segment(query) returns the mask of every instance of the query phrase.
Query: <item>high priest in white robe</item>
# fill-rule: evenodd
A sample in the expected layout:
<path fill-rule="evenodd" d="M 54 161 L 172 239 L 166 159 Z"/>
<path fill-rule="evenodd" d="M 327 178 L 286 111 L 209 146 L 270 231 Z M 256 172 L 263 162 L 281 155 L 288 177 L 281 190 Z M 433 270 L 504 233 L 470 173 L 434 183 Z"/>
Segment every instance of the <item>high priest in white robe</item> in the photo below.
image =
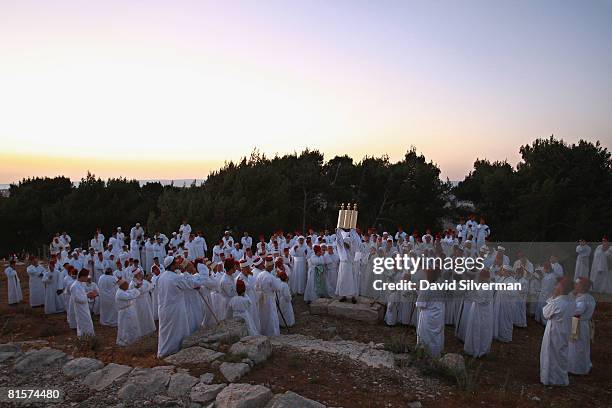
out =
<path fill-rule="evenodd" d="M 8 304 L 10 305 L 20 303 L 23 299 L 19 278 L 15 268 L 17 263 L 13 260 L 11 260 L 9 266 L 5 270 L 5 274 L 7 278 Z"/>
<path fill-rule="evenodd" d="M 159 305 L 159 336 L 157 357 L 161 358 L 178 351 L 183 338 L 189 334 L 189 329 L 184 299 L 185 290 L 193 290 L 186 280 L 176 274 L 178 267 L 173 256 L 169 256 L 164 259 L 165 270 L 160 276 L 157 282 L 157 289 Z"/>
<path fill-rule="evenodd" d="M 39 264 L 38 258 L 33 257 L 31 260 L 31 265 L 28 266 L 26 270 L 29 276 L 29 302 L 31 307 L 44 306 L 45 293 L 44 289 L 44 285 L 42 281 L 42 277 L 44 276 L 45 268 Z"/>
<path fill-rule="evenodd" d="M 337 252 L 340 260 L 338 274 L 338 280 L 336 290 L 336 295 L 341 297 L 340 301 L 346 301 L 347 297 L 351 297 L 353 303 L 357 303 L 355 298 L 358 294 L 357 282 L 355 278 L 353 269 L 356 253 L 361 251 L 361 239 L 355 229 L 351 229 L 348 233 L 338 227 L 336 231 L 337 243 Z"/>

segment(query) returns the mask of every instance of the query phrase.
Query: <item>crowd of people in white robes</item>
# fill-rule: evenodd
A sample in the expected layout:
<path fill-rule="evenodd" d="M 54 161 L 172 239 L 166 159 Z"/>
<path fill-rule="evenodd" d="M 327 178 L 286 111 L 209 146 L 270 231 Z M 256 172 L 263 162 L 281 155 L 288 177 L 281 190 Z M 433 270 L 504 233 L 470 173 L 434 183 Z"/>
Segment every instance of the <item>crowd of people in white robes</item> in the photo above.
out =
<path fill-rule="evenodd" d="M 227 230 L 210 251 L 201 232 L 194 232 L 185 220 L 169 238 L 159 231 L 149 236 L 138 222 L 126 236 L 119 226 L 107 240 L 98 228 L 89 242 L 89 249 L 73 248 L 68 233 L 57 234 L 50 245 L 51 254 L 48 266 L 44 266 L 33 256 L 27 269 L 31 307 L 44 306 L 45 314 L 66 313 L 67 324 L 80 336 L 95 335 L 92 315 L 99 315 L 99 324 L 117 328 L 117 344 L 123 346 L 158 331 L 158 358 L 177 352 L 183 339 L 201 327 L 209 328 L 226 319 L 244 320 L 250 335 L 278 336 L 281 328 L 295 325 L 292 297 L 301 294 L 307 303 L 322 297 L 336 297 L 342 302 L 358 302 L 359 296 L 386 305 L 385 323 L 389 325 L 410 325 L 416 328 L 417 344 L 433 357 L 439 357 L 444 351 L 444 327 L 455 326 L 455 335 L 464 345 L 465 354 L 480 358 L 490 352 L 492 341 L 511 342 L 514 328 L 527 326 L 527 314 L 546 326 L 541 349 L 541 381 L 545 384 L 568 384 L 567 373 L 586 374 L 591 370 L 590 347 L 595 300 L 589 293 L 591 286 L 598 292 L 612 293 L 612 278 L 608 265 L 612 252 L 606 238 L 596 249 L 589 269 L 591 248 L 584 240 L 578 244 L 574 281 L 564 278 L 563 267 L 554 255 L 537 268 L 520 250 L 512 265 L 504 247 L 489 247 L 490 228 L 482 218 L 478 223 L 474 216 L 435 236 L 428 230 L 421 236 L 415 232 L 410 236 L 400 227 L 394 235 L 384 232 L 337 229 L 333 232 L 309 230 L 306 235 L 276 232 L 268 240 L 262 235 L 256 244 L 246 231 L 238 242 Z M 424 255 L 445 258 L 483 258 L 485 268 L 469 269 L 463 273 L 445 268 L 405 270 L 388 269 L 381 275 L 373 273 L 375 259 L 406 254 L 413 258 Z M 521 290 L 425 290 L 394 292 L 374 290 L 374 279 L 397 283 L 403 280 L 436 282 L 469 280 L 480 283 L 520 283 Z M 8 280 L 8 304 L 16 304 L 23 300 L 19 278 L 13 259 L 5 270 Z M 576 290 L 570 290 L 576 280 Z"/>

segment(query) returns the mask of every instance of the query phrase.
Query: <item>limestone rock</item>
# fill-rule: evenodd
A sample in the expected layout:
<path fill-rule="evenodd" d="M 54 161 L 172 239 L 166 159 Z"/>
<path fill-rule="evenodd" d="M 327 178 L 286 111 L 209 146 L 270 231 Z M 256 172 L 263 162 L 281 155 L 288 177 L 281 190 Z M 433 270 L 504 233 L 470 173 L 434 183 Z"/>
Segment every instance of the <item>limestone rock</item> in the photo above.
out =
<path fill-rule="evenodd" d="M 232 344 L 243 337 L 248 336 L 248 330 L 244 322 L 232 320 L 224 320 L 214 327 L 206 329 L 202 328 L 193 333 L 184 339 L 181 347 L 186 348 L 198 345 L 204 347 L 217 343 Z"/>
<path fill-rule="evenodd" d="M 248 336 L 243 338 L 238 342 L 233 344 L 228 353 L 235 354 L 244 354 L 256 364 L 258 364 L 266 360 L 272 354 L 272 347 L 270 341 L 267 336 Z"/>
<path fill-rule="evenodd" d="M 24 354 L 20 351 L 7 352 L 9 351 L 5 352 L 0 352 L 0 363 L 1 363 L 9 359 L 19 357 Z"/>
<path fill-rule="evenodd" d="M 272 399 L 273 395 L 269 389 L 261 385 L 241 384 L 231 384 L 226 387 L 217 395 L 215 405 L 216 408 L 264 408 L 268 402 Z"/>
<path fill-rule="evenodd" d="M 266 406 L 266 408 L 293 408 L 297 407 L 304 408 L 325 408 L 326 406 L 318 402 L 304 397 L 291 391 L 287 391 L 286 393 L 280 394 L 275 395 L 272 399 Z"/>
<path fill-rule="evenodd" d="M 9 352 L 17 352 L 21 351 L 20 347 L 16 344 L 12 343 L 6 343 L 4 344 L 0 344 L 0 353 Z"/>
<path fill-rule="evenodd" d="M 243 363 L 231 363 L 225 362 L 220 365 L 219 369 L 221 373 L 225 378 L 229 382 L 234 382 L 240 379 L 250 371 L 250 365 Z"/>
<path fill-rule="evenodd" d="M 97 391 L 100 391 L 126 375 L 132 371 L 132 367 L 113 363 L 110 363 L 100 370 L 95 371 L 87 375 L 83 381 L 88 387 Z"/>
<path fill-rule="evenodd" d="M 295 335 L 283 335 L 270 338 L 271 343 L 273 347 L 296 349 L 305 352 L 321 352 L 328 353 L 348 358 L 375 368 L 394 368 L 395 364 L 394 354 L 385 350 L 372 349 L 366 344 L 358 342 L 345 340 L 332 341 L 328 341 L 307 336 L 297 334 Z"/>
<path fill-rule="evenodd" d="M 447 369 L 456 374 L 459 374 L 465 372 L 465 364 L 464 357 L 459 354 L 453 353 L 447 353 L 439 359 L 440 364 Z"/>
<path fill-rule="evenodd" d="M 81 357 L 83 358 L 76 358 L 72 360 L 65 364 L 63 368 L 63 372 L 67 377 L 72 378 L 83 376 L 88 374 L 94 371 L 101 369 L 104 365 L 100 360 L 89 358 Z"/>
<path fill-rule="evenodd" d="M 204 404 L 210 402 L 214 401 L 217 396 L 227 385 L 225 384 L 213 384 L 211 385 L 200 382 L 193 387 L 190 392 L 190 397 L 191 401 Z"/>
<path fill-rule="evenodd" d="M 164 359 L 166 362 L 177 365 L 192 364 L 209 363 L 224 356 L 224 353 L 222 353 L 198 346 L 192 346 L 194 347 L 185 348 L 179 351 L 179 352 Z"/>
<path fill-rule="evenodd" d="M 214 380 L 214 374 L 212 373 L 205 373 L 200 376 L 200 382 L 206 384 L 212 384 Z"/>
<path fill-rule="evenodd" d="M 176 373 L 171 376 L 168 388 L 168 396 L 175 397 L 179 398 L 189 394 L 192 387 L 197 383 L 198 383 L 198 379 L 186 373 Z"/>
<path fill-rule="evenodd" d="M 15 364 L 15 370 L 19 373 L 25 373 L 42 370 L 58 362 L 62 362 L 67 360 L 66 354 L 62 351 L 45 347 L 37 350 L 30 350 L 18 359 Z"/>
<path fill-rule="evenodd" d="M 313 300 L 310 304 L 310 314 L 316 315 L 323 314 L 327 314 L 328 312 L 328 306 L 332 301 L 332 299 L 326 298 L 320 298 Z"/>
<path fill-rule="evenodd" d="M 341 302 L 338 300 L 331 301 L 327 306 L 327 314 L 333 316 L 342 317 L 374 324 L 383 320 L 384 312 L 382 305 L 377 303 L 371 304 L 371 301 L 364 298 L 358 298 L 358 302 L 354 304 L 350 302 Z"/>
<path fill-rule="evenodd" d="M 146 398 L 155 395 L 166 393 L 166 388 L 170 380 L 173 367 L 165 367 L 146 368 L 135 368 L 130 374 L 125 384 L 118 392 L 118 397 L 123 400 L 132 400 L 138 398 Z"/>

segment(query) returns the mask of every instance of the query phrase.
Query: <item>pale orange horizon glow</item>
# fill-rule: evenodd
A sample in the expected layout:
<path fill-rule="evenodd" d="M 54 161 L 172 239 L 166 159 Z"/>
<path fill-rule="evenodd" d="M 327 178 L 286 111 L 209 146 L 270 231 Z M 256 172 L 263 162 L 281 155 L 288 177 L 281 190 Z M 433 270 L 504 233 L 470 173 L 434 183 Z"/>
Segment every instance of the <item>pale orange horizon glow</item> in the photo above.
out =
<path fill-rule="evenodd" d="M 255 148 L 269 156 L 317 148 L 327 160 L 346 153 L 358 162 L 365 156 L 389 155 L 392 161 L 400 160 L 411 145 L 440 167 L 442 179 L 462 180 L 478 157 L 518 163 L 520 146 L 552 134 L 571 143 L 583 138 L 612 148 L 612 48 L 610 44 L 612 8 L 602 4 L 561 5 L 549 0 L 530 6 L 484 2 L 470 7 L 452 2 L 319 2 L 265 3 L 246 0 L 235 2 L 109 2 L 88 4 L 66 0 L 45 4 L 26 0 L 0 3 L 0 183 L 16 182 L 26 177 L 65 175 L 77 181 L 89 171 L 102 178 L 119 177 L 142 179 L 202 179 L 225 162 L 247 156 Z"/>

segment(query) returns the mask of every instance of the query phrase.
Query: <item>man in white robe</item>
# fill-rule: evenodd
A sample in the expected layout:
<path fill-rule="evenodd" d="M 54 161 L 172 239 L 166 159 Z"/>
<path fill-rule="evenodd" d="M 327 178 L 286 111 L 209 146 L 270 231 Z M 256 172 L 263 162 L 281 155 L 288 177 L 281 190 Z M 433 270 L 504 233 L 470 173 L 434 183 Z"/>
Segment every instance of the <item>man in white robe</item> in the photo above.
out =
<path fill-rule="evenodd" d="M 591 283 L 585 276 L 578 279 L 575 291 L 575 311 L 572 320 L 572 330 L 569 343 L 568 354 L 569 361 L 568 368 L 569 372 L 576 375 L 588 375 L 592 368 L 591 357 L 591 349 L 590 345 L 591 341 L 592 323 L 591 319 L 596 306 L 596 301 L 589 292 L 589 288 Z"/>
<path fill-rule="evenodd" d="M 98 286 L 100 293 L 99 299 L 100 309 L 100 324 L 105 326 L 116 327 L 117 325 L 118 314 L 115 300 L 116 294 L 118 288 L 117 284 L 118 280 L 115 276 L 113 276 L 111 268 L 107 268 L 104 275 L 101 276 L 98 281 Z"/>
<path fill-rule="evenodd" d="M 236 272 L 236 267 L 237 263 L 231 258 L 224 261 L 224 265 L 225 273 L 221 276 L 217 292 L 218 295 L 215 308 L 217 316 L 220 320 L 224 320 L 226 318 L 228 305 L 232 297 L 236 296 L 235 280 L 233 277 L 234 272 Z"/>
<path fill-rule="evenodd" d="M 420 290 L 418 296 L 416 303 L 416 307 L 419 311 L 417 330 L 417 344 L 423 347 L 430 357 L 435 358 L 439 358 L 444 347 L 444 327 L 445 323 L 444 314 L 444 295 L 440 291 L 434 290 Z M 427 280 L 431 283 L 438 281 L 438 272 L 433 270 L 427 270 Z"/>
<path fill-rule="evenodd" d="M 191 233 L 192 229 L 190 225 L 191 224 L 188 224 L 186 219 L 184 219 L 182 223 L 179 227 L 179 234 L 181 238 L 182 242 L 187 242 Z"/>
<path fill-rule="evenodd" d="M 139 268 L 134 271 L 132 282 L 130 282 L 129 289 L 133 289 L 135 288 L 139 290 L 140 294 L 134 301 L 140 332 L 140 337 L 146 336 L 152 333 L 156 330 L 155 322 L 153 317 L 152 304 L 150 294 L 152 287 L 151 283 L 144 279 L 144 272 Z"/>
<path fill-rule="evenodd" d="M 39 263 L 38 259 L 35 257 L 31 257 L 31 264 L 27 267 L 26 271 L 29 277 L 29 302 L 31 307 L 44 306 L 44 297 L 45 299 L 44 285 L 42 281 L 44 274 L 45 269 Z"/>
<path fill-rule="evenodd" d="M 44 272 L 42 280 L 45 287 L 45 314 L 51 314 L 60 313 L 65 310 L 65 305 L 62 296 L 64 289 L 63 277 L 61 271 L 54 262 L 49 262 L 49 268 Z"/>
<path fill-rule="evenodd" d="M 584 239 L 581 239 L 576 249 L 576 261 L 574 277 L 575 281 L 582 277 L 589 278 L 589 261 L 591 252 L 591 248 Z"/>
<path fill-rule="evenodd" d="M 239 263 L 240 269 L 240 273 L 236 277 L 236 282 L 241 279 L 244 283 L 246 296 L 250 299 L 250 311 L 251 317 L 257 331 L 259 333 L 261 328 L 260 321 L 259 310 L 257 300 L 257 295 L 255 291 L 255 278 L 252 273 L 250 266 L 246 260 L 241 260 Z"/>
<path fill-rule="evenodd" d="M 250 237 L 248 232 L 245 231 L 242 238 L 241 239 L 242 248 L 246 250 L 248 248 L 252 248 L 252 237 Z"/>
<path fill-rule="evenodd" d="M 305 240 L 303 236 L 299 236 L 296 245 L 291 249 L 290 253 L 294 259 L 294 268 L 292 272 L 292 278 L 289 283 L 293 293 L 302 294 L 304 293 L 306 287 L 307 275 L 307 259 L 310 254 L 310 250 L 306 244 L 305 246 Z"/>
<path fill-rule="evenodd" d="M 282 290 L 281 281 L 271 274 L 270 270 L 274 265 L 272 262 L 271 266 L 266 260 L 266 269 L 257 275 L 255 282 L 255 287 L 258 297 L 258 303 L 261 328 L 261 334 L 267 336 L 275 336 L 280 335 L 280 325 L 276 302 L 276 294 Z"/>
<path fill-rule="evenodd" d="M 555 288 L 553 297 L 549 298 L 543 310 L 543 314 L 547 322 L 541 345 L 540 358 L 540 381 L 545 385 L 569 385 L 568 371 L 569 365 L 569 356 L 568 345 L 571 331 L 572 319 L 575 309 L 574 301 L 570 298 L 569 294 L 573 288 L 573 282 L 566 278 L 560 281 Z"/>
<path fill-rule="evenodd" d="M 304 294 L 304 300 L 307 304 L 320 297 L 328 297 L 327 284 L 324 265 L 325 261 L 321 247 L 318 244 L 313 246 L 313 255 L 309 258 L 307 263 L 308 265 L 307 282 Z"/>
<path fill-rule="evenodd" d="M 475 247 L 476 249 L 486 245 L 486 240 L 490 235 L 490 229 L 488 225 L 486 225 L 485 220 L 482 216 L 480 222 L 475 228 L 474 238 L 476 245 Z"/>
<path fill-rule="evenodd" d="M 142 228 L 140 223 L 136 223 L 134 227 L 131 228 L 130 233 L 130 240 L 139 240 L 137 239 L 143 240 L 144 238 L 144 229 Z"/>
<path fill-rule="evenodd" d="M 608 238 L 604 237 L 601 244 L 597 246 L 594 255 L 592 266 L 591 265 L 590 279 L 593 283 L 593 292 L 600 293 L 612 293 L 612 272 L 609 268 L 610 263 L 612 260 L 612 248 L 609 244 Z"/>
<path fill-rule="evenodd" d="M 471 297 L 472 301 L 471 308 L 469 313 L 464 345 L 464 349 L 465 353 L 476 358 L 483 356 L 489 353 L 493 337 L 493 291 L 487 290 L 475 290 Z M 488 270 L 484 269 L 480 272 L 479 279 L 479 283 L 485 283 L 490 281 L 490 275 Z"/>
<path fill-rule="evenodd" d="M 493 328 L 493 337 L 497 340 L 503 342 L 511 342 L 512 338 L 515 313 L 515 306 L 517 297 L 521 295 L 512 289 L 507 290 L 497 290 L 494 297 L 493 316 L 494 325 Z M 516 283 L 516 280 L 511 276 L 513 268 L 508 265 L 504 265 L 495 279 L 497 282 L 511 284 Z"/>
<path fill-rule="evenodd" d="M 189 334 L 189 329 L 184 300 L 184 294 L 186 290 L 192 290 L 187 281 L 176 273 L 177 267 L 174 256 L 169 256 L 164 259 L 165 270 L 160 276 L 157 282 L 157 286 L 159 306 L 159 336 L 157 357 L 162 358 L 178 351 L 183 338 Z"/>
<path fill-rule="evenodd" d="M 77 276 L 77 281 L 73 283 L 70 289 L 71 295 L 70 299 L 76 320 L 78 337 L 89 336 L 94 336 L 95 334 L 89 306 L 89 299 L 94 299 L 98 296 L 95 292 L 87 292 L 85 288 L 85 284 L 89 278 L 89 271 L 86 269 L 82 269 Z"/>
<path fill-rule="evenodd" d="M 140 329 L 138 317 L 135 306 L 135 299 L 140 296 L 140 292 L 138 288 L 129 289 L 129 283 L 122 279 L 117 282 L 118 288 L 115 297 L 115 302 L 118 310 L 117 331 L 117 335 L 116 344 L 120 346 L 125 346 L 137 341 L 140 336 Z"/>
<path fill-rule="evenodd" d="M 12 305 L 20 303 L 23 299 L 21 288 L 21 284 L 16 270 L 16 261 L 12 258 L 4 272 L 7 277 L 8 305 Z"/>

